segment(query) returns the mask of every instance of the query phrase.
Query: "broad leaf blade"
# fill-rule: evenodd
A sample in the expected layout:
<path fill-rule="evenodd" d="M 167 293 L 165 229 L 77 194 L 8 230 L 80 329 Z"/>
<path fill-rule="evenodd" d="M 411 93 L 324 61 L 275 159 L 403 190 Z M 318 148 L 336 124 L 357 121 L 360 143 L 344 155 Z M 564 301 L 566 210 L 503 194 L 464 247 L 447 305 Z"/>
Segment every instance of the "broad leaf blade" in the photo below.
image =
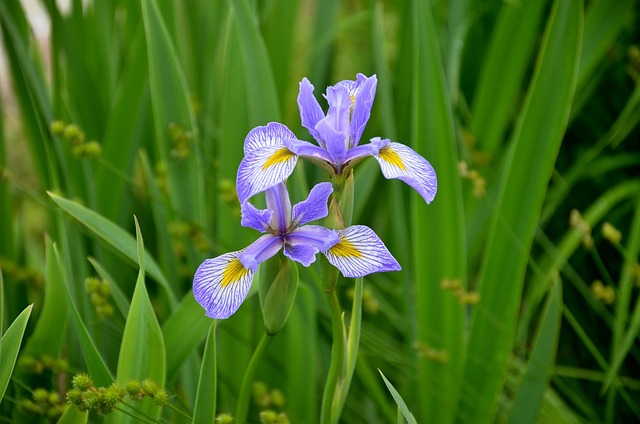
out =
<path fill-rule="evenodd" d="M 13 322 L 2 337 L 0 341 L 0 401 L 2 400 L 12 374 L 27 323 L 30 316 L 33 305 L 28 305 L 23 311 Z"/>

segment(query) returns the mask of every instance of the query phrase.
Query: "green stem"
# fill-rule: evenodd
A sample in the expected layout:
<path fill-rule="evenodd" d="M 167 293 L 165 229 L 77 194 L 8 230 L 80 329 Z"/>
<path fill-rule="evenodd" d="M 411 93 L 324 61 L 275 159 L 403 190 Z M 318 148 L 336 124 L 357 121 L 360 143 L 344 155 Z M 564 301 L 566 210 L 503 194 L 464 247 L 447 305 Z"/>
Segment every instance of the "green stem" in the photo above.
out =
<path fill-rule="evenodd" d="M 235 419 L 234 422 L 238 424 L 242 424 L 246 422 L 249 406 L 250 393 L 251 387 L 257 366 L 261 360 L 268 346 L 273 338 L 265 331 L 255 351 L 254 352 L 244 375 L 238 400 Z"/>
<path fill-rule="evenodd" d="M 333 400 L 335 395 L 343 373 L 345 354 L 344 328 L 342 314 L 335 288 L 335 284 L 325 291 L 330 305 L 332 321 L 332 327 L 333 341 L 330 366 L 325 387 L 322 402 L 320 423 L 331 423 L 332 413 L 331 415 Z"/>

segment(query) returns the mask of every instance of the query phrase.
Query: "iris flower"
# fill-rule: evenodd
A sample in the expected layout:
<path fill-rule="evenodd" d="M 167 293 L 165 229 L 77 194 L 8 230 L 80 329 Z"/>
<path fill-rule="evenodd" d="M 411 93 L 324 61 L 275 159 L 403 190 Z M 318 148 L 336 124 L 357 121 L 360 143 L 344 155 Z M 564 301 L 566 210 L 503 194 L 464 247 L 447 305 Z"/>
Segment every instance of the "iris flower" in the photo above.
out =
<path fill-rule="evenodd" d="M 310 222 L 328 216 L 327 201 L 333 189 L 329 182 L 317 184 L 312 190 L 307 199 L 291 207 L 288 191 L 282 182 L 266 190 L 267 209 L 261 210 L 248 202 L 243 202 L 241 208 L 243 226 L 255 229 L 265 234 L 243 250 L 224 254 L 215 258 L 205 260 L 196 271 L 193 284 L 194 298 L 205 308 L 207 316 L 214 318 L 227 318 L 236 312 L 248 294 L 253 278 L 259 264 L 274 256 L 282 249 L 285 256 L 307 267 L 314 262 L 317 253 L 322 252 L 331 264 L 340 270 L 343 275 L 350 278 L 362 277 L 375 272 L 396 271 L 401 269 L 398 263 L 375 233 L 367 226 L 357 225 L 340 230 L 335 230 L 316 225 L 304 225 Z"/>
<path fill-rule="evenodd" d="M 383 175 L 388 179 L 397 178 L 411 186 L 429 203 L 434 199 L 437 189 L 436 174 L 428 161 L 406 145 L 377 137 L 371 139 L 370 143 L 359 145 L 360 139 L 369 119 L 377 84 L 377 76 L 367 77 L 359 73 L 356 80 L 345 80 L 327 88 L 325 96 L 329 106 L 326 116 L 313 93 L 315 87 L 305 78 L 301 81 L 298 102 L 302 124 L 316 141 L 318 145 L 298 139 L 285 125 L 273 122 L 253 129 L 246 137 L 244 147 L 244 157 L 239 167 L 236 183 L 238 195 L 241 203 L 255 194 L 285 180 L 293 171 L 299 157 L 307 159 L 327 169 L 335 175 L 342 175 L 361 160 L 369 156 L 375 157 L 380 164 Z"/>

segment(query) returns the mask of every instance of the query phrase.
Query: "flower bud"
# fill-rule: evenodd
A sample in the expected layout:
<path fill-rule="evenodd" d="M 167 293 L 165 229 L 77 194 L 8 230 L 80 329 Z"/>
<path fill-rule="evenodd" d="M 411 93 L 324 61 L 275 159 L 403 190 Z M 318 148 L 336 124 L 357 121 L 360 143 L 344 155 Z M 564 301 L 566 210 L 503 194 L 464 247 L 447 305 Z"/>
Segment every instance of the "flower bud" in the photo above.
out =
<path fill-rule="evenodd" d="M 288 258 L 280 253 L 261 265 L 259 285 L 259 292 L 264 322 L 268 333 L 272 335 L 279 331 L 286 323 L 294 302 L 297 290 L 299 277 L 297 266 Z"/>

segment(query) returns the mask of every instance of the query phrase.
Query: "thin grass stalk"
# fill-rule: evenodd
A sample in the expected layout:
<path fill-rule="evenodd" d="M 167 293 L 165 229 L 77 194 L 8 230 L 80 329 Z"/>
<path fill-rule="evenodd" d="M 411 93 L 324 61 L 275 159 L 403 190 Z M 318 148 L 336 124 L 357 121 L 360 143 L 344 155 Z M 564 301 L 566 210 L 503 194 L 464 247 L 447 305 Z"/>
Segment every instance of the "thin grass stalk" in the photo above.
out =
<path fill-rule="evenodd" d="M 261 338 L 259 343 L 254 352 L 244 374 L 237 403 L 236 414 L 234 418 L 236 423 L 240 424 L 244 424 L 247 420 L 252 383 L 259 363 L 260 363 L 268 347 L 272 343 L 274 336 L 265 331 Z"/>

